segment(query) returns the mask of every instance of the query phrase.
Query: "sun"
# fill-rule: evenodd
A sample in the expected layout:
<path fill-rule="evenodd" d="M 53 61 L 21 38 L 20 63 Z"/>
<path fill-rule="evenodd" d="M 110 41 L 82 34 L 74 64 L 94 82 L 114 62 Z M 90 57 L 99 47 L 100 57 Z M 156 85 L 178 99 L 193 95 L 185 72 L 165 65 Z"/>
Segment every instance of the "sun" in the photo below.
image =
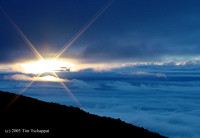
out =
<path fill-rule="evenodd" d="M 52 72 L 65 71 L 75 66 L 74 65 L 74 64 L 67 62 L 63 61 L 51 60 L 39 60 L 41 61 L 34 62 L 23 64 L 21 65 L 25 73 L 34 73 L 32 74 L 43 73 Z"/>

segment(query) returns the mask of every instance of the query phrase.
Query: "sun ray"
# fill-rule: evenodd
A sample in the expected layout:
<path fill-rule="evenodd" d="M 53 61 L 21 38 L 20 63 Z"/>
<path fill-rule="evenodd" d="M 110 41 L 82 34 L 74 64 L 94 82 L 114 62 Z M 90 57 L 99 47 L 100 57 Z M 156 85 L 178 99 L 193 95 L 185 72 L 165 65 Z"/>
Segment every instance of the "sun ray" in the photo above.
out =
<path fill-rule="evenodd" d="M 37 74 L 36 74 L 31 81 L 28 82 L 23 89 L 19 91 L 17 95 L 13 97 L 5 108 L 4 111 L 8 108 L 21 96 L 31 85 L 35 80 L 35 79 L 41 75 L 41 73 Z"/>
<path fill-rule="evenodd" d="M 35 75 L 32 80 L 27 83 L 25 88 L 21 90 L 19 94 L 21 95 L 23 93 L 29 88 L 27 87 L 31 87 L 30 86 L 42 73 L 39 73 Z"/>
<path fill-rule="evenodd" d="M 52 74 L 53 75 L 57 78 L 59 79 L 59 84 L 60 82 L 61 86 L 63 86 L 67 93 L 68 94 L 69 94 L 80 107 L 83 108 L 83 107 L 80 103 L 72 93 L 63 82 L 61 79 L 60 80 L 58 76 L 55 72 L 51 72 Z"/>
<path fill-rule="evenodd" d="M 88 23 L 80 29 L 80 31 L 75 34 L 70 41 L 67 42 L 63 47 L 52 59 L 55 60 L 61 56 L 78 38 L 96 21 L 110 6 L 113 2 L 113 0 L 105 6 L 96 16 L 89 21 L 89 23 Z M 21 30 L 15 23 L 8 15 L 3 9 L 0 5 L 0 9 L 2 12 L 6 17 L 15 29 L 20 36 L 30 48 L 35 55 L 41 60 L 45 60 L 44 59 L 41 55 L 36 49 L 25 35 Z M 29 81 L 23 89 L 14 97 L 11 100 L 8 104 L 5 109 L 6 109 L 10 106 L 18 99 L 20 95 L 26 91 L 31 85 L 42 73 L 38 73 L 40 74 L 36 74 L 31 81 Z M 58 78 L 60 84 L 64 87 L 67 92 L 67 94 L 69 94 L 79 106 L 83 108 L 83 107 L 80 103 L 67 87 L 63 82 L 58 76 L 55 72 L 50 72 L 57 78 Z"/>
<path fill-rule="evenodd" d="M 90 23 L 88 23 L 81 28 L 80 31 L 79 31 L 73 36 L 71 40 L 66 43 L 63 47 L 53 58 L 54 59 L 58 59 L 71 45 L 85 32 L 98 18 L 110 7 L 113 2 L 114 1 L 112 1 L 108 3 L 101 11 L 97 13 L 97 15 L 92 18 L 89 22 Z"/>
<path fill-rule="evenodd" d="M 37 57 L 41 60 L 43 60 L 43 57 L 41 55 L 36 49 L 25 35 L 21 30 L 15 23 L 8 15 L 3 9 L 1 6 L 0 9 L 5 16 L 15 29 L 20 36 L 25 42 Z"/>

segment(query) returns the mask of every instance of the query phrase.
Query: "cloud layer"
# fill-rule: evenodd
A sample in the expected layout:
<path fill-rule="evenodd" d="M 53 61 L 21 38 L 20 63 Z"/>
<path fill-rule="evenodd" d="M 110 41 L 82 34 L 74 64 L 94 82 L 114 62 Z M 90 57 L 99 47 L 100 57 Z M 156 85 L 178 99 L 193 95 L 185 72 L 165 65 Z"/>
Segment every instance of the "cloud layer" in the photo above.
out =
<path fill-rule="evenodd" d="M 90 70 L 85 70 L 77 72 L 66 72 L 68 73 L 61 72 L 57 74 L 63 77 L 60 79 L 66 79 L 71 80 L 65 83 L 70 90 L 83 106 L 86 111 L 103 116 L 109 116 L 121 119 L 128 122 L 148 129 L 170 137 L 180 138 L 181 137 L 186 138 L 195 137 L 199 137 L 200 135 L 198 128 L 200 127 L 199 123 L 200 119 L 199 115 L 200 113 L 200 106 L 199 97 L 200 99 L 199 88 L 200 77 L 199 70 L 199 65 L 162 65 L 141 65 L 139 66 L 126 66 L 123 68 L 119 68 L 108 71 L 98 72 Z M 63 104 L 77 106 L 76 102 L 74 102 L 72 98 L 66 94 L 65 90 L 56 82 L 34 82 L 24 94 L 25 95 L 52 102 L 57 102 Z M 10 74 L 1 74 L 0 87 L 4 90 L 14 92 L 22 89 L 26 83 L 25 81 L 21 81 L 5 80 L 5 75 L 13 79 L 19 78 L 25 78 L 28 76 L 22 76 Z"/>

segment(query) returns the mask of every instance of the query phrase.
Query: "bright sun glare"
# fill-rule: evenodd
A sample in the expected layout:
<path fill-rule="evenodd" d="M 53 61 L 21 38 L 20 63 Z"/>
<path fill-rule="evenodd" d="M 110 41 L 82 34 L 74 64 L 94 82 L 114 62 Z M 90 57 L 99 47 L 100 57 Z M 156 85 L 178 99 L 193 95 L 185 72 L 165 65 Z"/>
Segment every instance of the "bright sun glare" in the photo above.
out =
<path fill-rule="evenodd" d="M 26 74 L 27 73 L 35 73 L 33 74 L 40 73 L 50 72 L 65 71 L 67 69 L 69 69 L 75 66 L 74 65 L 74 64 L 67 62 L 63 61 L 51 60 L 41 60 L 37 62 L 28 63 L 20 65 L 23 67 L 23 68 Z"/>

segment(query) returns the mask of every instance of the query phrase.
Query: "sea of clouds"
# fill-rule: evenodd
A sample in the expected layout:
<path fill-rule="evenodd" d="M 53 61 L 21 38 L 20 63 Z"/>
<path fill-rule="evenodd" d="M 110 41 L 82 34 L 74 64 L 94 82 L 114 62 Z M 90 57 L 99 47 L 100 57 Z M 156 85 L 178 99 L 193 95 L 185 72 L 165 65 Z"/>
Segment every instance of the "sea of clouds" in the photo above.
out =
<path fill-rule="evenodd" d="M 65 83 L 82 105 L 85 111 L 103 116 L 108 116 L 120 119 L 129 123 L 142 127 L 169 137 L 178 138 L 183 138 L 200 137 L 200 130 L 199 132 L 200 124 L 200 91 L 200 66 L 194 65 L 143 65 L 139 66 L 131 66 L 105 71 L 97 72 L 89 69 L 87 70 L 77 72 L 57 73 L 60 76 L 71 81 Z M 23 95 L 29 96 L 43 100 L 67 105 L 78 106 L 78 105 L 57 82 L 35 82 Z M 0 86 L 2 90 L 14 92 L 15 93 L 24 87 L 27 82 L 21 81 L 5 80 L 3 76 L 8 76 L 14 74 L 0 74 L 1 81 Z"/>

